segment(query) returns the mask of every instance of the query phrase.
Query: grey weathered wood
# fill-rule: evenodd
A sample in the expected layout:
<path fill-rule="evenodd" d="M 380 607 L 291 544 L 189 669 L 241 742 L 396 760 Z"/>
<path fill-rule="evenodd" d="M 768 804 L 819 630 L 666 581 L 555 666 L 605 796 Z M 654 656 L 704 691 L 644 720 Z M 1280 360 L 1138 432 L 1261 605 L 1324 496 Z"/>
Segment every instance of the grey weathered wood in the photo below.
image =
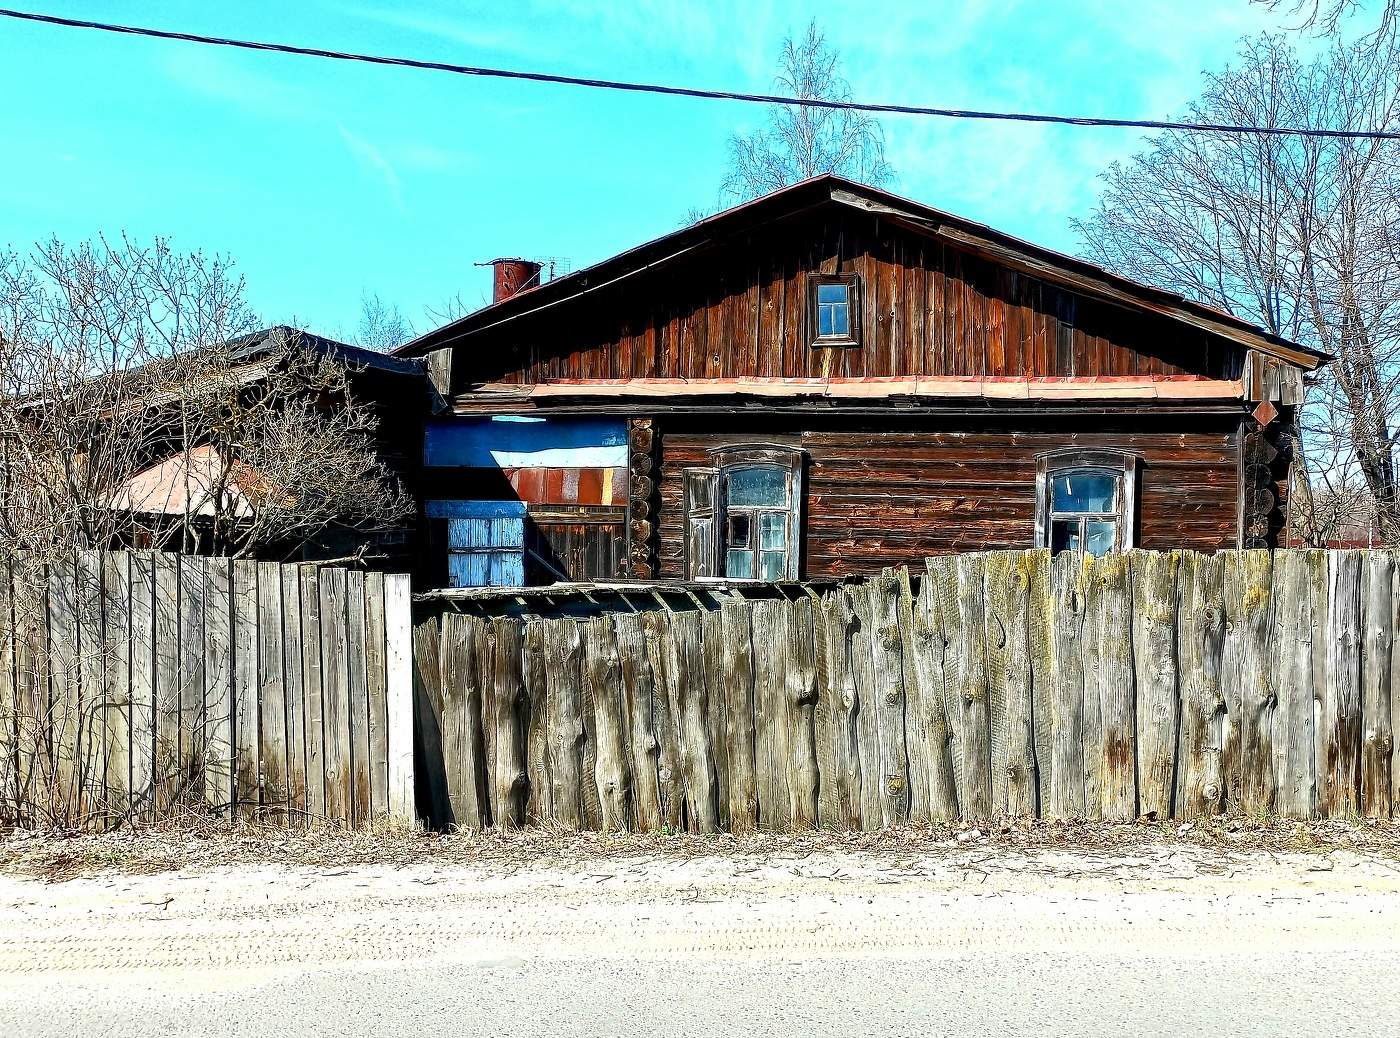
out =
<path fill-rule="evenodd" d="M 1270 551 L 1258 549 L 1233 552 L 1225 556 L 1224 599 L 1226 617 L 1224 663 L 1227 734 L 1223 763 L 1229 808 L 1257 817 L 1274 811 L 1276 749 L 1272 740 L 1276 699 L 1272 685 L 1273 563 Z"/>
<path fill-rule="evenodd" d="M 233 562 L 232 588 L 234 804 L 238 815 L 257 813 L 260 803 L 259 759 L 258 628 L 257 562 L 238 558 Z M 135 597 L 137 590 L 137 556 L 133 555 L 133 619 L 135 619 Z M 135 690 L 136 662 L 133 658 L 133 694 Z"/>
<path fill-rule="evenodd" d="M 903 667 L 903 641 L 899 627 L 899 580 L 892 570 L 886 570 L 869 581 L 872 626 L 870 632 L 871 655 L 878 747 L 881 823 L 885 828 L 903 824 L 909 818 L 909 767 L 905 733 L 906 694 Z"/>
<path fill-rule="evenodd" d="M 1400 661 L 1400 552 L 1390 551 L 1389 555 L 1395 575 L 1392 591 L 1392 631 L 1390 661 L 1390 708 L 1389 729 L 1391 734 L 1390 763 L 1390 775 L 1391 779 L 1390 796 L 1392 816 L 1400 812 L 1400 758 L 1400 747 L 1396 747 L 1397 735 L 1400 730 Z"/>
<path fill-rule="evenodd" d="M 1223 809 L 1225 788 L 1222 767 L 1222 735 L 1226 712 L 1222 681 L 1224 630 L 1223 589 L 1224 557 L 1184 552 L 1179 569 L 1178 655 L 1181 704 L 1181 721 L 1176 804 L 1178 816 L 1189 818 L 1207 816 Z"/>
<path fill-rule="evenodd" d="M 527 785 L 525 712 L 527 705 L 522 673 L 523 629 L 520 622 L 512 618 L 494 618 L 491 623 L 494 648 L 492 715 L 488 722 L 494 730 L 492 778 L 495 790 L 493 822 L 498 826 L 517 828 L 524 824 Z"/>
<path fill-rule="evenodd" d="M 66 823 L 77 820 L 82 786 L 80 739 L 81 705 L 79 700 L 78 627 L 76 560 L 72 552 L 66 552 L 51 559 L 48 566 L 49 692 L 49 725 L 55 820 Z"/>
<path fill-rule="evenodd" d="M 155 811 L 157 817 L 165 817 L 181 798 L 182 759 L 181 748 L 187 734 L 183 715 L 184 693 L 180 685 L 179 582 L 179 556 L 157 551 L 151 555 L 155 571 L 154 616 L 155 694 L 156 698 Z"/>
<path fill-rule="evenodd" d="M 155 571 L 154 556 L 150 551 L 132 552 L 130 557 L 131 577 L 131 765 L 133 814 L 149 819 L 154 817 L 157 755 L 155 627 Z M 256 797 L 256 763 L 250 769 L 253 792 Z"/>
<path fill-rule="evenodd" d="M 365 573 L 352 570 L 346 573 L 347 673 L 348 713 L 350 740 L 350 768 L 352 803 L 351 823 L 359 827 L 371 817 L 368 682 L 365 594 Z"/>
<path fill-rule="evenodd" d="M 1051 629 L 1055 614 L 1052 575 L 1052 559 L 1048 549 L 1037 549 L 1032 555 L 1029 566 L 1030 585 L 1029 589 L 1028 648 L 1030 659 L 1032 687 L 1032 735 L 1036 765 L 1036 813 L 1043 816 L 1049 813 L 1054 762 L 1053 707 L 1055 700 L 1055 639 Z"/>
<path fill-rule="evenodd" d="M 818 697 L 814 713 L 818 783 L 818 822 L 824 829 L 857 830 L 862 827 L 860 759 L 856 724 L 857 694 L 852 668 L 852 639 L 856 623 L 848 590 L 836 586 L 820 599 L 819 636 Z M 731 623 L 737 628 L 748 613 L 743 604 L 726 602 L 722 610 L 736 617 Z M 749 635 L 745 624 L 744 637 Z"/>
<path fill-rule="evenodd" d="M 1103 611 L 1098 604 L 1101 560 L 1087 554 L 1083 560 L 1084 607 L 1080 643 L 1084 685 L 1084 695 L 1081 717 L 1081 735 L 1084 771 L 1084 799 L 1086 816 L 1097 816 L 1102 798 L 1100 764 L 1104 739 L 1104 730 L 1097 685 L 1097 673 L 1100 663 L 1099 656 L 1102 644 L 1101 630 Z"/>
<path fill-rule="evenodd" d="M 299 566 L 284 565 L 279 567 L 283 662 L 282 668 L 286 715 L 288 813 L 294 822 L 304 823 L 311 814 L 308 804 L 307 781 L 307 742 L 305 672 L 305 647 L 303 639 Z"/>
<path fill-rule="evenodd" d="M 817 796 L 818 774 L 815 750 L 814 712 L 817 695 L 817 686 L 813 607 L 810 599 L 805 597 L 787 603 L 782 611 L 786 632 L 784 639 L 788 652 L 785 705 L 785 738 L 788 764 L 791 824 L 798 831 L 814 828 L 817 822 Z M 886 798 L 891 810 L 891 825 L 904 820 L 902 809 L 907 800 L 907 772 L 903 759 L 902 694 L 897 693 L 899 713 L 891 728 L 897 724 L 897 746 L 890 745 Z M 887 668 L 882 675 L 888 692 L 895 691 L 900 680 L 897 657 L 891 674 Z M 894 596 L 890 593 L 888 600 L 890 615 L 894 613 Z"/>
<path fill-rule="evenodd" d="M 481 729 L 480 700 L 476 655 L 478 630 L 485 624 L 480 619 L 449 612 L 442 617 L 440 656 L 440 723 L 447 792 L 451 807 L 451 821 L 459 827 L 478 830 L 489 824 L 488 794 L 484 786 L 484 741 Z"/>
<path fill-rule="evenodd" d="M 725 738 L 727 749 L 727 771 L 720 781 L 727 779 L 731 831 L 739 833 L 752 831 L 757 828 L 759 807 L 756 787 L 755 766 L 753 646 L 749 610 L 741 600 L 726 600 L 719 609 L 722 644 L 722 679 L 718 690 L 712 685 L 712 695 L 721 695 L 724 700 Z"/>
<path fill-rule="evenodd" d="M 583 729 L 580 793 L 583 827 L 591 831 L 603 830 L 603 807 L 597 779 L 598 767 L 598 734 L 596 730 L 596 710 L 591 683 L 587 679 L 587 659 L 581 648 L 579 660 L 579 716 Z M 584 644 L 585 624 L 580 622 L 578 633 L 580 645 Z"/>
<path fill-rule="evenodd" d="M 634 825 L 638 831 L 655 831 L 662 827 L 661 799 L 658 772 L 658 740 L 653 718 L 653 679 L 647 655 L 644 627 L 638 614 L 630 613 L 613 616 L 629 761 L 628 766 L 632 781 L 632 802 Z"/>
<path fill-rule="evenodd" d="M 878 693 L 874 649 L 877 624 L 873 591 L 868 584 L 859 584 L 848 589 L 852 620 L 850 647 L 850 667 L 855 689 L 856 702 L 853 716 L 856 754 L 860 776 L 860 827 L 866 830 L 877 830 L 884 822 L 882 767 L 880 755 L 879 714 L 875 701 Z"/>
<path fill-rule="evenodd" d="M 527 824 L 536 825 L 553 821 L 552 783 L 550 768 L 549 743 L 548 685 L 546 669 L 546 621 L 530 620 L 524 624 L 522 643 L 522 674 L 527 696 L 527 738 L 526 742 L 528 785 L 526 808 Z"/>
<path fill-rule="evenodd" d="M 581 682 L 582 645 L 579 624 L 571 619 L 549 621 L 545 626 L 547 648 L 546 667 L 548 686 L 550 775 L 553 787 L 552 798 L 555 821 L 568 828 L 582 828 L 585 820 L 582 787 L 584 778 L 583 763 L 584 724 L 581 717 L 582 701 Z"/>
<path fill-rule="evenodd" d="M 725 675 L 725 654 L 722 616 L 720 610 L 707 610 L 700 613 L 702 648 L 707 694 L 707 724 L 716 780 L 717 824 L 720 831 L 731 831 L 732 825 L 729 778 L 730 772 L 727 714 L 728 704 L 724 689 Z"/>
<path fill-rule="evenodd" d="M 424 770 L 423 783 L 427 801 L 422 805 L 429 824 L 444 828 L 455 823 L 447 782 L 447 761 L 443 730 L 443 718 L 441 629 L 437 617 L 432 617 L 415 624 L 413 631 L 414 695 L 414 735 L 416 750 Z"/>
<path fill-rule="evenodd" d="M 204 778 L 203 765 L 207 735 L 205 711 L 204 591 L 205 573 L 202 558 L 182 555 L 179 559 L 179 647 L 177 683 L 180 695 L 179 794 L 182 804 L 194 805 L 204 800 Z"/>
<path fill-rule="evenodd" d="M 284 684 L 284 655 L 280 568 L 276 562 L 260 562 L 257 568 L 257 634 L 259 733 L 259 754 L 262 784 L 261 794 L 264 814 L 274 821 L 287 821 L 289 807 L 286 691 Z"/>
<path fill-rule="evenodd" d="M 991 782 L 991 756 L 983 593 L 985 558 L 984 554 L 966 554 L 958 557 L 956 562 L 957 584 L 958 632 L 961 647 L 956 656 L 958 663 L 958 684 L 961 706 L 955 727 L 960 776 L 963 792 L 959 799 L 968 818 L 986 818 L 992 814 Z"/>
<path fill-rule="evenodd" d="M 584 658 L 584 678 L 594 713 L 594 730 L 597 742 L 593 779 L 600 804 L 601 826 L 604 831 L 628 831 L 632 828 L 630 750 L 624 725 L 624 690 L 614 625 L 609 617 L 597 616 L 583 624 Z"/>
<path fill-rule="evenodd" d="M 388 813 L 389 763 L 387 703 L 386 639 L 384 593 L 384 574 L 370 571 L 365 575 L 366 647 L 366 668 L 371 816 L 377 819 L 386 818 Z"/>
<path fill-rule="evenodd" d="M 1362 720 L 1361 715 L 1362 642 L 1361 623 L 1361 551 L 1332 551 L 1326 554 L 1327 597 L 1325 618 L 1326 644 L 1325 678 L 1318 690 L 1317 739 L 1317 811 L 1321 817 L 1353 817 L 1359 814 L 1360 769 Z"/>
<path fill-rule="evenodd" d="M 1363 563 L 1362 606 L 1363 639 L 1362 650 L 1362 743 L 1360 767 L 1361 810 L 1369 818 L 1389 818 L 1392 810 L 1392 764 L 1393 744 L 1392 691 L 1395 630 L 1395 557 L 1389 552 L 1366 552 Z"/>
<path fill-rule="evenodd" d="M 319 820 L 326 816 L 326 760 L 323 706 L 323 647 L 320 614 L 320 599 L 317 570 L 314 566 L 287 567 L 296 577 L 297 594 L 295 599 L 300 616 L 300 626 L 302 657 L 302 714 L 304 718 L 306 775 L 306 810 L 310 818 Z M 284 605 L 288 610 L 294 607 L 284 593 Z M 435 652 L 432 665 L 436 667 Z"/>
<path fill-rule="evenodd" d="M 1136 737 L 1134 714 L 1134 668 L 1132 654 L 1132 600 L 1129 557 L 1113 553 L 1096 561 L 1090 607 L 1097 610 L 1096 627 L 1099 639 L 1092 674 L 1086 674 L 1086 690 L 1097 702 L 1099 740 L 1091 766 L 1098 794 L 1098 805 L 1086 804 L 1088 809 L 1107 819 L 1128 820 L 1137 816 Z M 1091 784 L 1086 779 L 1086 796 Z"/>
<path fill-rule="evenodd" d="M 12 563 L 12 600 L 16 629 L 15 655 L 16 781 L 20 799 L 20 821 L 37 826 L 51 824 L 53 804 L 50 711 L 48 665 L 47 574 L 42 559 L 26 552 L 18 552 Z"/>
<path fill-rule="evenodd" d="M 788 759 L 786 741 L 786 667 L 787 663 L 786 626 L 782 617 L 783 603 L 760 599 L 751 605 L 752 641 L 754 659 L 755 781 L 758 803 L 758 822 L 761 830 L 784 833 L 792 827 L 792 803 L 788 783 Z"/>
<path fill-rule="evenodd" d="M 1164 819 L 1173 816 L 1179 708 L 1176 632 L 1178 598 L 1177 581 L 1180 558 L 1179 552 L 1135 552 L 1130 553 L 1132 592 L 1132 643 L 1133 679 L 1136 698 L 1136 777 L 1138 792 L 1138 809 L 1142 815 Z"/>
<path fill-rule="evenodd" d="M 667 672 L 671 653 L 668 647 L 671 636 L 666 612 L 656 611 L 644 615 L 643 621 L 649 665 L 652 675 L 652 719 L 658 743 L 658 779 L 662 825 L 668 831 L 679 832 L 683 824 L 685 795 L 676 725 L 667 694 Z"/>
<path fill-rule="evenodd" d="M 686 820 L 689 830 L 705 833 L 716 832 L 718 827 L 717 791 L 710 740 L 704 658 L 699 613 L 693 612 L 673 613 L 669 619 L 664 687 L 675 730 L 687 812 Z"/>
<path fill-rule="evenodd" d="M 416 821 L 415 794 L 412 646 L 412 611 L 410 578 L 407 573 L 386 574 L 384 581 L 384 603 L 386 638 L 386 722 L 388 761 L 387 772 L 388 792 L 387 809 L 390 821 L 407 827 Z"/>
<path fill-rule="evenodd" d="M 77 553 L 78 659 L 79 680 L 78 695 L 80 724 L 79 737 L 82 785 L 79 791 L 79 814 L 85 825 L 103 827 L 108 817 L 105 786 L 106 716 L 103 704 L 103 669 L 101 557 L 97 551 L 84 550 Z M 10 669 L 9 631 L 0 631 L 0 701 L 9 698 L 12 709 L 13 675 Z M 8 628 L 8 576 L 6 564 L 0 560 L 0 624 Z M 3 778 L 7 762 L 12 767 L 13 759 L 0 764 L 0 813 L 3 809 L 7 785 Z M 0 719 L 4 716 L 4 707 L 0 706 Z"/>
<path fill-rule="evenodd" d="M 324 805 L 324 815 L 327 820 L 348 825 L 352 819 L 350 711 L 349 694 L 346 603 L 347 573 L 342 568 L 322 568 L 317 575 L 321 653 Z"/>
<path fill-rule="evenodd" d="M 1325 554 L 1297 551 L 1276 553 L 1273 574 L 1274 625 L 1272 644 L 1273 675 L 1272 686 L 1277 699 L 1270 742 L 1275 746 L 1275 809 L 1281 816 L 1295 818 L 1312 818 L 1315 804 L 1314 700 L 1315 696 L 1312 571 L 1315 567 L 1309 556 L 1320 559 L 1325 573 Z"/>
<path fill-rule="evenodd" d="M 19 717 L 16 706 L 14 672 L 15 626 L 13 621 L 12 590 L 9 558 L 0 558 L 0 822 L 14 823 L 19 820 L 24 807 L 18 777 L 19 731 Z M 104 717 L 99 713 L 97 723 L 101 726 Z M 100 792 L 105 806 L 105 788 Z"/>
<path fill-rule="evenodd" d="M 1069 551 L 1054 556 L 1051 565 L 1051 591 L 1053 602 L 1052 645 L 1053 679 L 1048 700 L 1051 722 L 1051 778 L 1047 816 L 1059 818 L 1083 817 L 1086 810 L 1083 751 L 1085 686 L 1083 641 L 1086 605 L 1085 570 L 1082 558 Z"/>
<path fill-rule="evenodd" d="M 1038 789 L 1033 728 L 1033 680 L 1029 639 L 1031 580 L 1036 557 L 1024 552 L 999 551 L 988 554 L 985 575 L 985 615 L 991 735 L 992 801 L 994 812 L 1015 816 L 1030 817 L 1035 815 Z"/>
<path fill-rule="evenodd" d="M 234 706 L 233 689 L 232 574 L 229 559 L 207 558 L 202 561 L 204 594 L 204 634 L 203 645 L 205 684 L 204 711 L 206 738 L 204 758 L 204 803 L 220 815 L 228 815 L 234 800 Z M 113 578 L 125 578 L 124 561 L 116 570 L 106 567 L 108 603 L 106 620 L 110 644 L 117 647 L 121 638 L 113 630 L 113 608 L 118 596 L 112 586 Z M 115 663 L 119 675 L 125 673 L 129 660 L 119 659 Z M 114 675 L 109 669 L 108 682 L 111 690 Z"/>

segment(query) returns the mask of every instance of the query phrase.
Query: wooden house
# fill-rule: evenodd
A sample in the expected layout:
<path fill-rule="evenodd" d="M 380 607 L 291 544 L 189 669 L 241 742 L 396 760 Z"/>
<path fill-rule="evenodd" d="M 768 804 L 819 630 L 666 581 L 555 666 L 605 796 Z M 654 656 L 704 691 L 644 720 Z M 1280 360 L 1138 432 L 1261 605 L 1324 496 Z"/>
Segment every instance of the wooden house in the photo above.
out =
<path fill-rule="evenodd" d="M 830 175 L 786 188 L 545 284 L 527 261 L 498 260 L 495 302 L 406 344 L 401 354 L 425 357 L 442 405 L 426 427 L 423 476 L 434 583 L 459 585 L 595 579 L 729 580 L 824 577 L 867 572 L 945 552 L 1038 546 L 1099 553 L 1131 547 L 1211 550 L 1276 544 L 1285 524 L 1289 467 L 1305 376 L 1329 358 L 1232 316 L 932 208 Z"/>

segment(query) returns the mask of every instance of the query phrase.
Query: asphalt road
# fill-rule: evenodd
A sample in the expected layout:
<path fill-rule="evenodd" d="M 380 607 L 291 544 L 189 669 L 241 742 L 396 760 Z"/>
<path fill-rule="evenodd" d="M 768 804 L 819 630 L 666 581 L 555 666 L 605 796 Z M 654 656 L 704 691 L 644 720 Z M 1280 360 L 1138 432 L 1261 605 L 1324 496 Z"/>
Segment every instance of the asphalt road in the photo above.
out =
<path fill-rule="evenodd" d="M 817 854 L 799 859 L 712 858 L 683 863 L 621 859 L 562 868 L 305 870 L 273 867 L 144 877 L 109 877 L 51 885 L 0 878 L 0 1035 L 596 1035 L 1177 1035 L 1200 1034 L 1320 1036 L 1391 1033 L 1400 1014 L 1400 875 L 1387 863 L 1349 857 L 1213 859 L 1198 852 L 1163 851 L 1128 857 L 959 855 L 891 860 Z"/>

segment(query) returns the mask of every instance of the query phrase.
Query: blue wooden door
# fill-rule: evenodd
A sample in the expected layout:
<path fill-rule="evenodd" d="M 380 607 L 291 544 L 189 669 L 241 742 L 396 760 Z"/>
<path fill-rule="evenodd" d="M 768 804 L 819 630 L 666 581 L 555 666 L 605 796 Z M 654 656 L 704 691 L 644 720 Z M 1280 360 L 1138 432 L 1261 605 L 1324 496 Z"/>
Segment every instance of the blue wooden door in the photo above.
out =
<path fill-rule="evenodd" d="M 498 501 L 431 501 L 427 505 L 429 518 L 447 519 L 448 565 L 449 587 L 518 587 L 524 585 L 524 539 L 525 505 L 520 502 Z"/>

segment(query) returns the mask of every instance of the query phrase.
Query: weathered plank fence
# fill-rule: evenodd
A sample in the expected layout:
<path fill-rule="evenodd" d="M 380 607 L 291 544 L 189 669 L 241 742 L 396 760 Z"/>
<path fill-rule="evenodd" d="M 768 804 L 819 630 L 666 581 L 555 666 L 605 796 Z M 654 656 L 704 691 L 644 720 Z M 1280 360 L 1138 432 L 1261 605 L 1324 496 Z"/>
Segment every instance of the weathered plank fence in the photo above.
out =
<path fill-rule="evenodd" d="M 1397 560 L 1391 552 L 1250 551 L 1222 554 L 1132 552 L 1098 559 L 1028 550 L 930 558 L 920 574 L 892 570 L 865 582 L 790 590 L 775 600 L 732 598 L 713 608 L 612 612 L 584 619 L 475 615 L 425 604 L 414 632 L 419 720 L 432 820 L 468 826 L 548 823 L 587 828 L 727 830 L 883 827 L 907 822 L 1007 815 L 1128 819 L 1143 815 L 1191 818 L 1230 809 L 1257 815 L 1389 817 L 1400 802 L 1393 736 L 1400 711 Z"/>
<path fill-rule="evenodd" d="M 106 827 L 130 818 L 155 819 L 188 809 L 283 820 L 326 819 L 354 826 L 383 819 L 414 821 L 410 594 L 407 576 L 136 551 L 81 552 L 51 560 L 23 557 L 0 563 L 0 823 Z"/>

